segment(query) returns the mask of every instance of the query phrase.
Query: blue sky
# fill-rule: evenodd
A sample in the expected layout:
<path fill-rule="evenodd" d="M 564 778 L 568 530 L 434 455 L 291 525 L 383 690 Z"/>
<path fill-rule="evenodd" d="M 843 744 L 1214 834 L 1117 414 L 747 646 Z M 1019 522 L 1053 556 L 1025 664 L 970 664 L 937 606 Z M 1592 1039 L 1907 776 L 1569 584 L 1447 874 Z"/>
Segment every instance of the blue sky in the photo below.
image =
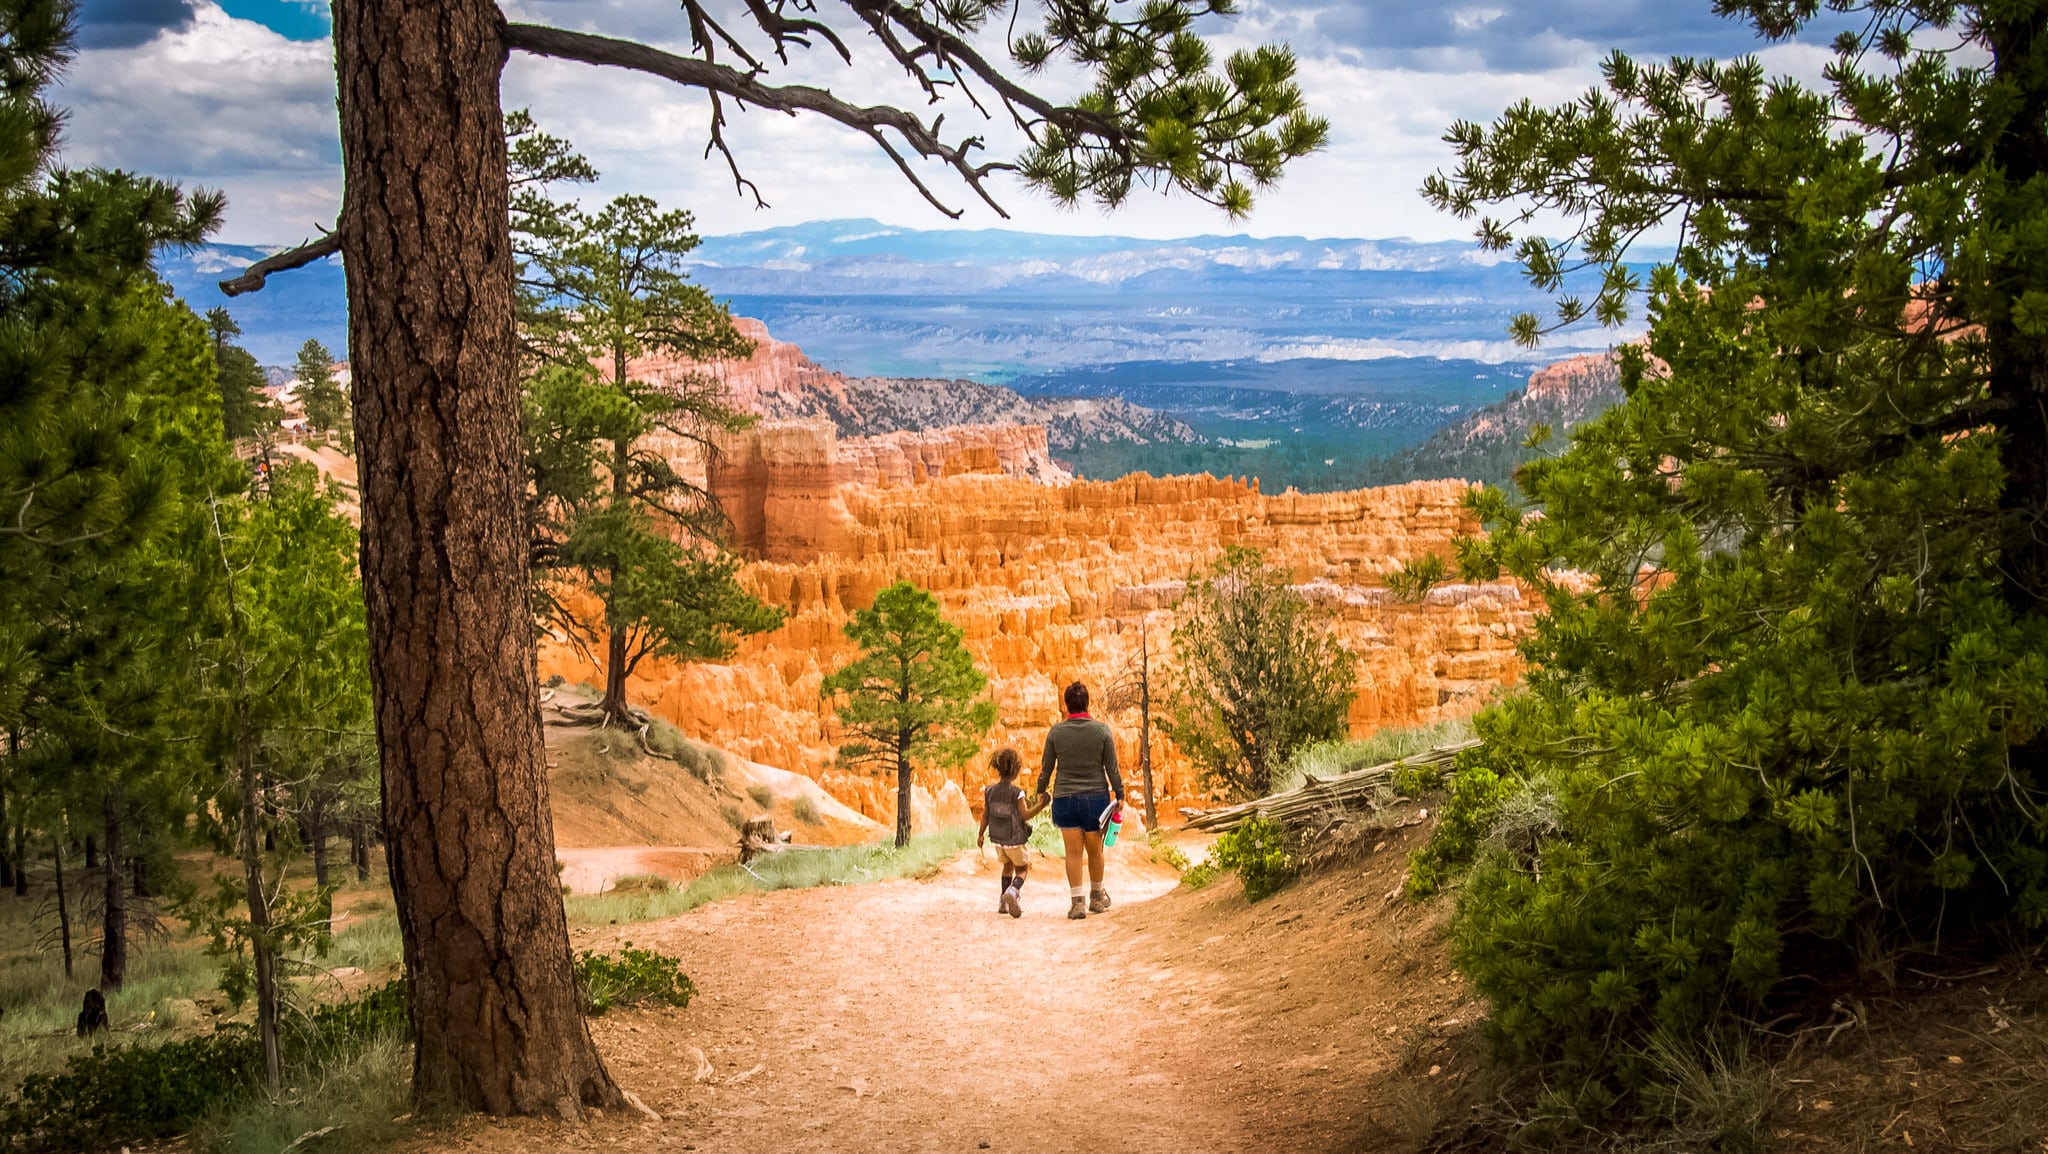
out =
<path fill-rule="evenodd" d="M 1246 223 L 1233 224 L 1205 205 L 1142 194 L 1116 215 L 1060 209 L 1018 185 L 997 186 L 1014 228 L 1163 237 L 1242 230 L 1258 235 L 1463 238 L 1469 229 L 1426 208 L 1415 190 L 1424 177 L 1450 160 L 1440 134 L 1459 117 L 1486 120 L 1524 96 L 1545 104 L 1571 100 L 1598 80 L 1597 63 L 1613 47 L 1650 57 L 1681 53 L 1727 57 L 1760 49 L 1772 70 L 1813 79 L 1827 57 L 1818 43 L 1761 46 L 1743 25 L 1714 16 L 1709 0 L 1243 0 L 1239 20 L 1210 27 L 1226 47 L 1283 40 L 1296 50 L 1308 103 L 1334 121 L 1330 148 L 1296 166 Z M 65 161 L 120 166 L 227 192 L 231 208 L 222 239 L 243 243 L 291 243 L 332 222 L 342 185 L 325 3 L 315 0 L 82 0 L 81 52 L 56 98 L 68 107 Z M 703 97 L 665 82 L 609 70 L 515 57 L 505 71 L 505 107 L 530 107 L 546 129 L 570 138 L 605 174 L 593 197 L 636 191 L 695 212 L 703 232 L 726 233 L 834 218 L 867 217 L 906 227 L 946 227 L 866 140 L 828 123 L 756 112 L 737 114 L 729 131 L 747 173 L 772 205 L 764 211 L 737 194 L 722 161 L 703 157 L 707 111 Z M 511 18 L 573 26 L 687 50 L 686 33 L 673 0 L 500 0 Z M 918 101 L 901 76 L 865 61 L 851 69 L 823 55 L 798 60 L 783 80 L 822 84 L 865 103 Z M 935 172 L 932 182 L 947 200 L 970 209 L 960 224 L 982 228 L 1005 223 Z M 987 128 L 992 151 L 1015 150 L 1016 135 L 999 123 Z M 1056 96 L 1071 95 L 1072 77 L 1046 79 Z M 949 128 L 974 114 L 964 109 L 948 119 Z"/>

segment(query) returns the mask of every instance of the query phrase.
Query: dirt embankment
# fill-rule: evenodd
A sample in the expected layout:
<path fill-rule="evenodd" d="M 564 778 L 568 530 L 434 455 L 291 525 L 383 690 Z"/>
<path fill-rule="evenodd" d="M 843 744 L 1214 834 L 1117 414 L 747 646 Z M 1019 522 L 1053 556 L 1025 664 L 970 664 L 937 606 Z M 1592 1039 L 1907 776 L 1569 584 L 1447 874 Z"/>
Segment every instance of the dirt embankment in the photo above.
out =
<path fill-rule="evenodd" d="M 544 705 L 551 808 L 563 881 L 575 893 L 598 893 L 620 878 L 651 873 L 682 882 L 737 858 L 738 828 L 747 819 L 768 815 L 799 844 L 838 845 L 873 841 L 884 833 L 879 825 L 840 803 L 807 777 L 751 762 L 682 738 L 664 726 L 645 735 L 568 720 L 561 706 L 587 705 L 592 696 L 574 688 L 557 688 Z"/>

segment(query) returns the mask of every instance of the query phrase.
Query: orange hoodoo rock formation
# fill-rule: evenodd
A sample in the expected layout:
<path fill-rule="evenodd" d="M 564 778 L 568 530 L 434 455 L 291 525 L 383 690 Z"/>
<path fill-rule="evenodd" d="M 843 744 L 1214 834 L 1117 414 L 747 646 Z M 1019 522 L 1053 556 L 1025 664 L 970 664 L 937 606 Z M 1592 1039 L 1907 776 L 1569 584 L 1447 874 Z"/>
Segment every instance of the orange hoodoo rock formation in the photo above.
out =
<path fill-rule="evenodd" d="M 991 681 L 1001 716 L 987 746 L 1015 745 L 1034 769 L 1045 729 L 1059 717 L 1058 688 L 1075 678 L 1101 688 L 1129 665 L 1145 632 L 1157 658 L 1168 642 L 1182 581 L 1231 545 L 1255 546 L 1292 573 L 1306 594 L 1333 606 L 1343 640 L 1359 658 L 1358 695 L 1349 720 L 1356 734 L 1467 714 L 1520 674 L 1515 645 L 1535 610 L 1514 584 L 1439 587 L 1420 605 L 1391 601 L 1382 580 L 1399 563 L 1428 551 L 1448 555 L 1452 537 L 1478 529 L 1459 505 L 1465 483 L 1444 480 L 1353 492 L 1269 495 L 1231 479 L 1135 476 L 1111 482 L 1074 481 L 1049 458 L 1042 428 L 981 426 L 841 441 L 828 423 L 766 423 L 725 438 L 706 480 L 734 522 L 747 585 L 790 613 L 782 629 L 745 641 L 727 664 L 643 665 L 634 698 L 690 735 L 758 762 L 807 774 L 855 809 L 886 822 L 894 810 L 891 784 L 834 769 L 832 706 L 818 694 L 822 678 L 852 654 L 840 626 L 890 582 L 905 578 L 935 592 Z M 1187 764 L 1154 729 L 1155 782 L 1161 798 L 1191 797 L 1201 791 Z M 1131 789 L 1138 788 L 1136 718 L 1112 716 Z M 564 647 L 544 647 L 543 671 L 582 680 L 595 674 Z M 941 817 L 957 816 L 961 796 L 934 772 L 922 782 L 940 798 Z M 950 775 L 973 797 L 986 774 L 984 757 Z M 762 392 L 763 381 L 733 381 Z"/>

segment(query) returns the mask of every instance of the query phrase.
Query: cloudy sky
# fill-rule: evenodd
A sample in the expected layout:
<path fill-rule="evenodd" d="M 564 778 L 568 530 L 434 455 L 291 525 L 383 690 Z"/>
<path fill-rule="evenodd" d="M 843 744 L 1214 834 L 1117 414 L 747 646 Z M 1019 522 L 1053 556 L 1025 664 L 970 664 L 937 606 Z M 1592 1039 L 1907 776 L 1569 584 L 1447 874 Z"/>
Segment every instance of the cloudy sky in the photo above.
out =
<path fill-rule="evenodd" d="M 1167 237 L 1238 230 L 1260 235 L 1450 238 L 1468 235 L 1468 227 L 1432 212 L 1414 191 L 1426 174 L 1448 162 L 1440 134 L 1456 118 L 1489 119 L 1517 99 L 1568 101 L 1597 79 L 1597 62 L 1613 47 L 1641 55 L 1736 55 L 1760 48 L 1743 26 L 1714 17 L 1705 0 L 1245 0 L 1241 18 L 1216 29 L 1226 45 L 1285 40 L 1301 57 L 1301 82 L 1312 108 L 1334 123 L 1329 148 L 1299 164 L 1241 225 L 1196 202 L 1140 195 L 1120 213 L 1060 209 L 1018 185 L 997 186 L 1013 227 L 1049 232 Z M 65 162 L 118 166 L 225 191 L 231 204 L 223 241 L 260 244 L 296 242 L 332 220 L 342 189 L 326 5 L 312 0 L 83 0 L 80 54 L 56 98 L 69 108 Z M 721 160 L 703 158 L 706 103 L 689 91 L 650 77 L 515 56 L 506 73 L 505 107 L 530 107 L 545 129 L 570 138 L 604 173 L 595 195 L 637 192 L 695 211 L 702 232 L 718 234 L 831 218 L 870 217 L 900 226 L 947 227 L 863 138 L 831 124 L 754 111 L 739 115 L 729 135 L 770 208 L 738 195 Z M 509 16 L 687 48 L 677 7 L 663 0 L 503 0 Z M 911 99 L 903 79 L 883 66 L 850 67 L 822 54 L 781 74 L 787 81 L 821 84 L 862 103 Z M 1826 57 L 1820 47 L 1790 43 L 1763 52 L 1773 70 L 1811 77 Z M 967 207 L 962 228 L 1004 223 L 934 171 L 931 182 L 955 207 Z M 1014 148 L 1015 136 L 993 125 L 992 146 Z M 949 115 L 949 127 L 976 115 L 964 106 Z M 1045 81 L 1064 90 L 1071 76 Z"/>

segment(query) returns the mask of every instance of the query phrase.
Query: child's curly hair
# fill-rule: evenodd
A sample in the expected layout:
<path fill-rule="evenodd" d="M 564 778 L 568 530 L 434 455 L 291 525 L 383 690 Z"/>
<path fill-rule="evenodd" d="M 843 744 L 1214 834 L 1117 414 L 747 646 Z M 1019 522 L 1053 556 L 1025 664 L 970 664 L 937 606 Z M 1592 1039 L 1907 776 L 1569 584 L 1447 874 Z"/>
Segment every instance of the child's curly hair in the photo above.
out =
<path fill-rule="evenodd" d="M 1022 764 L 1021 757 L 1015 749 L 1006 747 L 997 751 L 992 758 L 991 765 L 1003 780 L 1013 779 L 1021 772 Z"/>

